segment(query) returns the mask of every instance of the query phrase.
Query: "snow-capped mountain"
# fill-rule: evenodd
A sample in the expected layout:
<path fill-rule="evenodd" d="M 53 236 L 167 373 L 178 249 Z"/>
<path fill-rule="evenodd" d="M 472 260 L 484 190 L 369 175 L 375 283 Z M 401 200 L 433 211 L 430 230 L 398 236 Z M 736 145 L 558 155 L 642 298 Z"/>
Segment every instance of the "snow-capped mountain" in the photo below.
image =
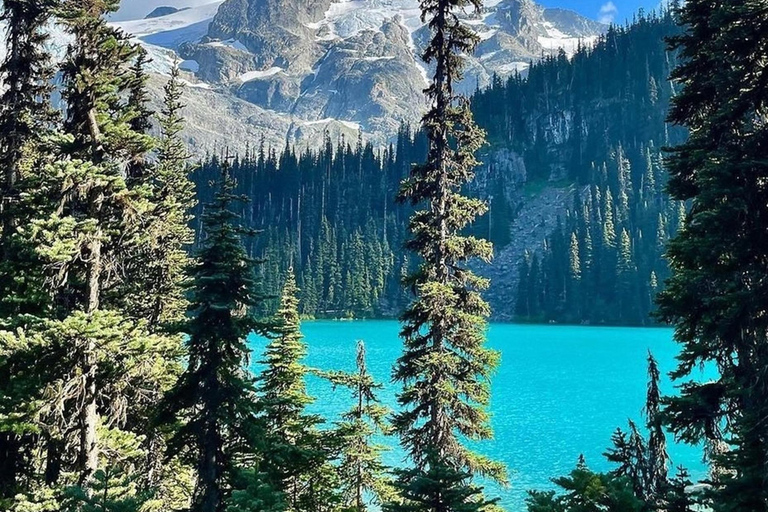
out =
<path fill-rule="evenodd" d="M 380 142 L 389 138 L 403 121 L 416 122 L 425 107 L 422 92 L 429 72 L 418 57 L 429 36 L 419 16 L 418 0 L 230 0 L 202 3 L 198 0 L 189 6 L 180 1 L 166 3 L 171 9 L 156 11 L 151 18 L 113 22 L 142 42 L 153 57 L 153 71 L 165 74 L 176 58 L 180 58 L 193 88 L 234 101 L 240 101 L 281 118 L 280 129 L 287 125 L 286 140 L 300 140 L 330 127 L 343 132 L 359 128 Z M 460 86 L 467 92 L 488 84 L 494 74 L 504 76 L 525 71 L 532 61 L 561 49 L 571 54 L 579 44 L 590 44 L 606 27 L 566 9 L 545 9 L 529 0 L 490 0 L 481 14 L 467 13 L 462 18 L 482 38 L 476 54 L 470 57 L 465 80 Z M 145 3 L 147 13 L 166 4 L 152 0 Z"/>
<path fill-rule="evenodd" d="M 429 72 L 418 58 L 430 34 L 419 17 L 418 0 L 126 0 L 111 22 L 141 43 L 150 54 L 151 87 L 154 100 L 159 102 L 165 78 L 175 61 L 180 61 L 187 87 L 188 141 L 201 152 L 228 145 L 238 150 L 264 136 L 274 147 L 289 142 L 311 141 L 320 138 L 326 130 L 354 138 L 359 130 L 379 144 L 391 139 L 402 122 L 416 122 L 426 107 L 422 94 Z M 606 27 L 566 9 L 546 9 L 528 0 L 489 0 L 481 14 L 467 13 L 461 17 L 482 38 L 475 55 L 469 57 L 465 80 L 460 85 L 466 93 L 488 84 L 494 74 L 503 76 L 525 71 L 532 61 L 561 50 L 572 53 L 579 43 L 590 44 Z M 56 56 L 64 56 L 68 37 L 53 26 L 51 45 Z"/>

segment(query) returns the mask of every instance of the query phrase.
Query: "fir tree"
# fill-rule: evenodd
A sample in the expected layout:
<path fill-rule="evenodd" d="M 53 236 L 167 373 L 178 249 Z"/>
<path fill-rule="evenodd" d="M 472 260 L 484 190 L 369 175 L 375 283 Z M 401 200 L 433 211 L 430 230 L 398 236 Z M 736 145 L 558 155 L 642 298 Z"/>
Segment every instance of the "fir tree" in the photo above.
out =
<path fill-rule="evenodd" d="M 386 418 L 390 411 L 378 401 L 376 394 L 383 386 L 375 381 L 367 369 L 365 344 L 358 340 L 357 349 L 357 372 L 349 374 L 337 372 L 325 375 L 336 386 L 342 386 L 351 390 L 353 407 L 343 415 L 342 420 L 337 424 L 336 433 L 340 439 L 341 457 L 338 470 L 344 504 L 349 510 L 364 512 L 369 509 L 370 500 L 377 504 L 386 503 L 394 499 L 390 471 L 381 461 L 382 452 L 387 448 L 375 442 L 375 437 L 388 434 L 390 429 L 386 423 Z"/>
<path fill-rule="evenodd" d="M 684 86 L 673 102 L 669 120 L 690 130 L 688 141 L 672 149 L 668 164 L 670 173 L 669 190 L 674 199 L 693 202 L 681 233 L 669 244 L 668 254 L 673 274 L 659 300 L 661 318 L 675 325 L 675 339 L 682 345 L 678 369 L 672 374 L 681 390 L 680 396 L 668 397 L 665 414 L 672 432 L 683 441 L 716 445 L 724 443 L 730 448 L 726 453 L 712 453 L 713 463 L 721 471 L 713 480 L 712 509 L 716 511 L 768 511 L 768 423 L 768 377 L 764 369 L 768 366 L 768 319 L 764 313 L 767 288 L 764 263 L 768 241 L 763 220 L 768 211 L 764 182 L 768 177 L 768 165 L 763 148 L 768 140 L 768 128 L 762 120 L 768 101 L 764 82 L 766 73 L 760 57 L 768 37 L 768 11 L 763 3 L 749 0 L 716 3 L 695 0 L 687 2 L 678 10 L 684 33 L 672 40 L 672 48 L 682 52 L 683 62 L 674 72 L 673 79 Z M 709 382 L 700 382 L 691 373 L 706 363 L 716 365 L 719 377 Z M 728 70 L 717 65 L 728 59 Z"/>
<path fill-rule="evenodd" d="M 127 276 L 126 281 L 134 287 L 130 296 L 131 302 L 124 305 L 135 316 L 146 319 L 153 330 L 182 320 L 186 304 L 181 284 L 189 261 L 187 250 L 194 240 L 194 234 L 190 227 L 192 219 L 190 212 L 195 206 L 194 186 L 190 178 L 189 154 L 180 134 L 184 127 L 182 99 L 184 88 L 180 78 L 178 66 L 173 66 L 171 76 L 164 89 L 165 93 L 163 107 L 158 119 L 161 131 L 157 146 L 157 161 L 143 170 L 143 189 L 146 197 L 143 215 L 124 229 L 135 231 L 138 241 L 135 253 L 126 258 Z M 137 66 L 144 63 L 144 53 L 140 53 L 136 61 Z M 141 98 L 141 93 L 137 91 L 132 94 Z M 146 127 L 142 121 L 139 126 Z M 135 75 L 140 71 L 132 70 Z"/>
<path fill-rule="evenodd" d="M 49 82 L 53 76 L 53 69 L 50 62 L 50 57 L 44 46 L 49 37 L 43 28 L 53 14 L 54 0 L 11 0 L 3 3 L 0 19 L 5 22 L 8 28 L 6 40 L 6 56 L 0 70 L 5 88 L 2 98 L 3 107 L 0 113 L 0 133 L 2 137 L 0 144 L 0 164 L 3 170 L 2 193 L 2 206 L 4 225 L 4 237 L 8 236 L 14 227 L 12 218 L 14 197 L 18 192 L 16 187 L 24 172 L 29 170 L 30 160 L 50 129 L 55 117 L 49 102 L 52 88 Z"/>
<path fill-rule="evenodd" d="M 260 326 L 249 313 L 263 301 L 254 274 L 254 261 L 248 257 L 241 238 L 251 233 L 240 226 L 240 219 L 233 209 L 241 198 L 233 194 L 234 182 L 224 172 L 214 202 L 208 205 L 204 218 L 205 238 L 191 272 L 189 319 L 184 329 L 188 336 L 188 367 L 167 396 L 162 419 L 178 418 L 182 423 L 168 446 L 179 453 L 188 450 L 197 475 L 192 510 L 198 512 L 222 512 L 231 490 L 231 477 L 259 439 L 255 415 L 255 385 L 245 368 L 249 353 L 246 344 L 247 336 Z"/>
<path fill-rule="evenodd" d="M 640 512 L 644 510 L 644 503 L 635 496 L 630 483 L 626 478 L 612 474 L 600 474 L 592 472 L 587 466 L 582 455 L 577 466 L 568 476 L 554 479 L 553 482 L 561 489 L 560 494 L 554 491 L 530 491 L 527 503 L 527 511 L 532 512 Z"/>
<path fill-rule="evenodd" d="M 267 476 L 272 487 L 283 491 L 289 510 L 321 510 L 337 499 L 332 490 L 327 488 L 323 480 L 328 474 L 327 460 L 328 452 L 324 435 L 315 427 L 323 421 L 320 417 L 306 413 L 305 408 L 314 401 L 307 393 L 305 380 L 309 370 L 303 362 L 307 349 L 300 331 L 298 288 L 293 270 L 289 269 L 285 282 L 279 308 L 274 321 L 267 334 L 271 340 L 266 349 L 262 363 L 266 366 L 258 378 L 258 414 L 267 432 L 264 447 L 262 470 Z"/>
<path fill-rule="evenodd" d="M 8 27 L 5 42 L 6 56 L 0 68 L 0 80 L 4 85 L 0 111 L 0 252 L 0 321 L 4 327 L 17 327 L 21 315 L 43 316 L 48 300 L 43 284 L 44 278 L 33 244 L 17 233 L 17 229 L 30 214 L 20 196 L 30 183 L 34 169 L 50 161 L 45 152 L 52 149 L 45 139 L 51 135 L 55 118 L 50 103 L 52 69 L 50 58 L 44 47 L 48 38 L 43 27 L 52 15 L 53 2 L 25 0 L 3 2 L 0 17 Z M 30 470 L 30 460 L 35 430 L 29 416 L 18 413 L 37 395 L 36 382 L 18 383 L 23 380 L 20 373 L 29 361 L 15 360 L 13 347 L 2 346 L 0 360 L 0 469 L 0 500 L 12 497 L 19 489 L 19 478 Z M 30 322 L 29 317 L 20 323 Z"/>
<path fill-rule="evenodd" d="M 472 475 L 480 474 L 504 481 L 504 468 L 462 445 L 462 439 L 481 440 L 492 436 L 485 408 L 489 400 L 488 381 L 498 361 L 498 355 L 484 346 L 486 320 L 490 310 L 479 294 L 489 283 L 463 266 L 468 259 L 479 258 L 488 261 L 492 256 L 492 247 L 487 241 L 463 235 L 462 230 L 488 208 L 482 201 L 462 196 L 460 189 L 472 180 L 477 161 L 474 154 L 485 142 L 484 133 L 475 123 L 466 100 L 455 93 L 452 85 L 461 79 L 464 60 L 461 54 L 473 51 L 480 38 L 458 20 L 457 10 L 466 7 L 481 11 L 481 0 L 452 2 L 438 0 L 422 4 L 422 17 L 428 24 L 432 36 L 422 58 L 435 69 L 431 84 L 425 91 L 431 107 L 422 120 L 429 146 L 426 164 L 415 166 L 401 188 L 400 199 L 425 208 L 413 214 L 410 224 L 412 236 L 405 246 L 424 260 L 408 281 L 417 297 L 402 317 L 405 348 L 393 371 L 394 379 L 405 386 L 398 400 L 404 409 L 394 417 L 394 425 L 403 446 L 415 465 L 412 469 L 400 472 L 397 485 L 405 502 L 399 506 L 389 505 L 391 511 L 416 509 L 437 512 L 456 510 L 483 510 L 487 505 L 471 482 Z"/>
<path fill-rule="evenodd" d="M 647 445 L 647 463 L 645 492 L 648 500 L 655 508 L 659 508 L 667 488 L 669 464 L 669 457 L 667 453 L 665 432 L 663 426 L 661 410 L 661 395 L 659 387 L 660 373 L 657 362 L 651 353 L 648 353 L 648 385 L 645 409 L 646 425 L 649 433 Z"/>
<path fill-rule="evenodd" d="M 684 467 L 680 466 L 674 478 L 669 482 L 668 491 L 665 498 L 664 507 L 664 512 L 693 512 L 694 508 L 694 500 L 689 491 L 692 484 L 689 473 Z"/>
<path fill-rule="evenodd" d="M 176 341 L 148 332 L 141 320 L 122 312 L 112 297 L 121 284 L 123 255 L 132 251 L 137 239 L 121 230 L 139 202 L 139 194 L 126 183 L 124 171 L 129 162 L 152 148 L 152 138 L 132 130 L 129 123 L 131 106 L 123 101 L 127 93 L 125 74 L 136 51 L 124 36 L 111 28 L 103 18 L 116 3 L 92 2 L 63 2 L 55 11 L 73 38 L 64 67 L 62 97 L 67 108 L 63 134 L 55 138 L 50 160 L 37 166 L 34 174 L 21 175 L 24 193 L 19 196 L 30 214 L 25 225 L 17 228 L 13 236 L 28 247 L 34 247 L 33 270 L 19 274 L 19 278 L 44 283 L 46 306 L 38 311 L 34 322 L 20 311 L 3 322 L 20 328 L 12 332 L 2 332 L 4 347 L 15 347 L 15 352 L 3 351 L 11 367 L 25 360 L 29 379 L 37 389 L 16 412 L 34 416 L 38 458 L 35 462 L 36 480 L 54 488 L 75 485 L 90 497 L 98 484 L 93 478 L 100 469 L 133 467 L 142 455 L 137 446 L 139 417 L 146 419 L 149 407 L 146 397 L 165 384 L 176 369 Z M 42 489 L 29 489 L 33 495 Z"/>

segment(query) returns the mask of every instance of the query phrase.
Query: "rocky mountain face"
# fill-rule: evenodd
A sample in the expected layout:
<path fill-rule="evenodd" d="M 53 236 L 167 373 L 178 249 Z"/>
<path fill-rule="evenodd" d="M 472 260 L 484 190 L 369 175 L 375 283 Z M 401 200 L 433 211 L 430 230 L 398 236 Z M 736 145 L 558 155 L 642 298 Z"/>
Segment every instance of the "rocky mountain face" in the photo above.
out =
<path fill-rule="evenodd" d="M 153 75 L 153 99 L 161 99 L 163 81 L 175 61 L 180 60 L 188 86 L 188 141 L 198 155 L 225 147 L 238 152 L 262 139 L 275 148 L 288 144 L 318 144 L 327 130 L 334 140 L 358 138 L 359 133 L 379 146 L 390 142 L 403 122 L 415 125 L 426 108 L 423 93 L 430 72 L 419 57 L 430 35 L 421 20 L 417 0 L 211 0 L 167 1 L 173 5 L 163 5 L 157 0 L 131 0 L 130 11 L 134 14 L 142 3 L 147 11 L 133 20 L 114 21 L 114 25 L 131 35 L 146 48 L 152 59 L 149 70 Z M 590 44 L 606 27 L 568 10 L 543 8 L 529 0 L 490 0 L 482 12 L 462 14 L 462 21 L 476 30 L 481 39 L 477 52 L 469 58 L 465 79 L 459 86 L 466 94 L 489 84 L 494 74 L 504 77 L 517 72 L 525 73 L 531 62 L 562 50 L 571 54 L 579 43 Z M 53 52 L 58 59 L 65 55 L 68 39 L 57 27 L 51 27 Z"/>
<path fill-rule="evenodd" d="M 426 107 L 422 94 L 429 71 L 418 58 L 430 34 L 420 20 L 417 0 L 224 0 L 169 13 L 142 20 L 115 23 L 140 41 L 154 58 L 153 71 L 161 75 L 166 73 L 174 58 L 180 58 L 195 95 L 207 98 L 205 104 L 219 104 L 219 111 L 207 113 L 225 117 L 210 124 L 233 126 L 232 130 L 217 137 L 193 111 L 190 116 L 191 130 L 209 135 L 189 139 L 200 149 L 210 150 L 224 140 L 235 149 L 242 148 L 245 141 L 232 137 L 232 133 L 252 135 L 252 126 L 243 127 L 237 112 L 260 113 L 268 126 L 265 138 L 278 144 L 316 141 L 317 136 L 327 130 L 334 136 L 356 137 L 359 131 L 379 145 L 390 141 L 402 122 L 416 123 Z M 572 53 L 579 43 L 590 44 L 606 27 L 566 9 L 546 9 L 529 0 L 491 0 L 481 13 L 464 13 L 461 20 L 475 29 L 482 40 L 475 55 L 470 57 L 466 76 L 460 86 L 465 93 L 489 84 L 494 74 L 504 77 L 517 72 L 524 73 L 532 61 L 562 51 Z"/>

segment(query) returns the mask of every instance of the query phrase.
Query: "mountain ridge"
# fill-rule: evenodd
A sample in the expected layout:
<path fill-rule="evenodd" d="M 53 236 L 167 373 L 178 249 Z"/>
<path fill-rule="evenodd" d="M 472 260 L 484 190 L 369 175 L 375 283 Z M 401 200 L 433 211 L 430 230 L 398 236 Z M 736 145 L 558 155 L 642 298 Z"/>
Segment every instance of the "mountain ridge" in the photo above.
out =
<path fill-rule="evenodd" d="M 380 147 L 391 141 L 402 123 L 417 124 L 426 106 L 422 92 L 430 72 L 418 58 L 429 33 L 418 18 L 418 4 L 413 0 L 357 0 L 342 2 L 327 0 L 228 0 L 207 3 L 157 18 L 114 22 L 145 46 L 154 60 L 152 72 L 166 74 L 175 58 L 181 58 L 185 76 L 196 95 L 212 96 L 210 101 L 226 105 L 222 112 L 243 108 L 261 111 L 265 118 L 273 118 L 275 129 L 264 135 L 269 141 L 297 144 L 319 142 L 318 135 L 328 129 L 334 137 L 356 137 L 359 132 Z M 505 76 L 525 72 L 530 63 L 563 50 L 571 55 L 579 44 L 591 44 L 606 27 L 566 9 L 546 9 L 529 0 L 504 0 L 490 3 L 480 14 L 462 14 L 462 20 L 476 30 L 481 38 L 477 53 L 469 57 L 465 80 L 458 86 L 464 94 L 489 85 L 494 75 Z M 248 141 L 236 140 L 224 133 L 219 137 L 192 140 L 198 149 L 209 151 L 223 142 L 242 150 Z M 190 120 L 194 125 L 204 123 L 193 114 Z M 242 123 L 235 117 L 225 121 L 234 125 Z"/>

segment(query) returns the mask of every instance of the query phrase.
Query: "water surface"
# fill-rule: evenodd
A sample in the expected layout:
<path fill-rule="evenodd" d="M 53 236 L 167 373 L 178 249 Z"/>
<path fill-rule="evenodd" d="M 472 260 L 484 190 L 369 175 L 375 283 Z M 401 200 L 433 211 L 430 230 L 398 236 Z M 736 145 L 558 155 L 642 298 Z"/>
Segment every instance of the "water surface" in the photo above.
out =
<path fill-rule="evenodd" d="M 490 345 L 501 352 L 502 360 L 493 382 L 491 408 L 495 439 L 478 445 L 481 451 L 505 463 L 510 471 L 511 487 L 504 489 L 490 488 L 489 492 L 498 493 L 508 512 L 523 511 L 526 490 L 552 488 L 550 478 L 566 474 L 573 468 L 580 454 L 584 454 L 590 467 L 599 471 L 611 469 L 602 454 L 609 445 L 612 432 L 619 426 L 625 427 L 629 418 L 642 423 L 641 411 L 646 393 L 646 358 L 649 350 L 655 355 L 664 374 L 673 369 L 678 347 L 673 341 L 671 329 L 492 324 L 488 333 Z M 398 323 L 393 321 L 314 321 L 301 324 L 309 347 L 307 364 L 322 369 L 354 370 L 356 340 L 361 339 L 366 342 L 369 369 L 386 387 L 381 393 L 381 401 L 394 407 L 398 386 L 390 383 L 391 367 L 401 352 Z M 311 409 L 332 420 L 350 406 L 348 390 L 333 390 L 327 383 L 312 377 L 309 381 L 310 392 L 318 399 Z M 674 465 L 684 464 L 697 479 L 705 475 L 699 448 L 675 445 L 669 448 Z M 396 448 L 386 456 L 389 464 L 399 464 L 403 453 Z M 264 345 L 264 340 L 253 339 L 254 359 L 258 359 Z M 665 377 L 661 390 L 671 393 L 674 389 Z"/>

